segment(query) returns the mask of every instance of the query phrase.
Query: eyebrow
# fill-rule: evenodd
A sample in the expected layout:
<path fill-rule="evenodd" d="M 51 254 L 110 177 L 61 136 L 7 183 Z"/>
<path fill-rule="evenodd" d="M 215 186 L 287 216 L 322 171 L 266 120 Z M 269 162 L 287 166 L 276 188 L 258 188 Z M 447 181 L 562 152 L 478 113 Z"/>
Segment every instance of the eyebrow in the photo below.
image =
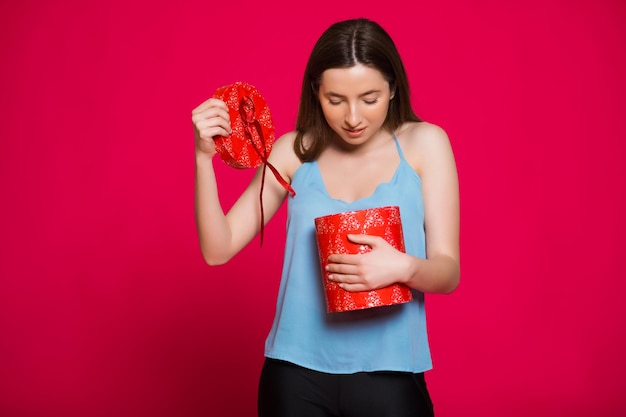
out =
<path fill-rule="evenodd" d="M 379 93 L 382 91 L 380 90 L 369 90 L 359 95 L 358 97 L 364 97 L 372 94 Z M 330 91 L 331 92 L 326 93 L 326 96 L 330 96 L 340 98 L 345 98 L 346 96 Z"/>

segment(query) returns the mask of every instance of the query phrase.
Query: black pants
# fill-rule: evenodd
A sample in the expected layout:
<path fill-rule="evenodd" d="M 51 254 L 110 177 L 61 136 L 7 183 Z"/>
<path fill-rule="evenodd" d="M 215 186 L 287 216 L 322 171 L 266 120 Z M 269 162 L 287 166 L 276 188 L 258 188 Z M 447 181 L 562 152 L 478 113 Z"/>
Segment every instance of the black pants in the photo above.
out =
<path fill-rule="evenodd" d="M 331 374 L 314 371 L 286 362 L 266 358 L 261 375 L 259 387 L 258 406 L 259 417 L 398 417 L 409 417 L 433 416 L 433 406 L 426 385 L 423 373 L 387 372 L 363 372 L 352 374 Z"/>

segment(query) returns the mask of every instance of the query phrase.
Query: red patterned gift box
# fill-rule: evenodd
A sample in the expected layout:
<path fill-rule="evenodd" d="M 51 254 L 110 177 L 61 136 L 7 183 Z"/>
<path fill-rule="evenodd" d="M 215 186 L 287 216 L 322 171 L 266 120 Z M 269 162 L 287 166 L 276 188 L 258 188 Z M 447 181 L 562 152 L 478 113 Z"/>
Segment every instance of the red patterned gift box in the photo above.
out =
<path fill-rule="evenodd" d="M 395 206 L 382 207 L 339 213 L 319 217 L 315 219 L 316 234 L 328 312 L 340 312 L 399 304 L 412 301 L 412 294 L 410 288 L 402 284 L 396 284 L 376 290 L 357 292 L 348 292 L 339 287 L 337 283 L 327 280 L 325 271 L 328 256 L 332 254 L 362 254 L 372 250 L 369 246 L 352 243 L 347 238 L 347 234 L 364 234 L 380 236 L 397 249 L 405 253 L 403 233 L 399 207 Z"/>

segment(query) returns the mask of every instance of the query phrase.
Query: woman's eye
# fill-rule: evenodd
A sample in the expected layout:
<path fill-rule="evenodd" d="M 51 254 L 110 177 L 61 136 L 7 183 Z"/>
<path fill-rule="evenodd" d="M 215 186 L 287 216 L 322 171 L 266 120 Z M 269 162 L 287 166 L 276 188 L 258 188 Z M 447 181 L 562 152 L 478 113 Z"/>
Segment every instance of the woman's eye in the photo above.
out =
<path fill-rule="evenodd" d="M 329 100 L 329 104 L 332 105 L 337 105 L 341 104 L 341 101 L 339 100 L 340 101 L 336 100 Z"/>
<path fill-rule="evenodd" d="M 378 103 L 379 100 L 377 99 L 374 99 L 370 100 L 364 100 L 365 103 L 369 105 L 372 105 Z"/>

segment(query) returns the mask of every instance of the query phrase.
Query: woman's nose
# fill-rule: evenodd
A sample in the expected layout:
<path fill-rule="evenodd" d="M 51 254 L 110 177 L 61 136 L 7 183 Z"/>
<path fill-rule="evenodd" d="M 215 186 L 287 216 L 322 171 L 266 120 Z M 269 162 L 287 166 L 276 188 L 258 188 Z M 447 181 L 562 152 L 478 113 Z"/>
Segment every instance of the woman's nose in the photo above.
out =
<path fill-rule="evenodd" d="M 360 118 L 360 114 L 356 105 L 354 104 L 350 104 L 347 109 L 345 117 L 345 121 L 348 126 L 351 127 L 355 127 L 359 125 L 361 121 Z"/>

